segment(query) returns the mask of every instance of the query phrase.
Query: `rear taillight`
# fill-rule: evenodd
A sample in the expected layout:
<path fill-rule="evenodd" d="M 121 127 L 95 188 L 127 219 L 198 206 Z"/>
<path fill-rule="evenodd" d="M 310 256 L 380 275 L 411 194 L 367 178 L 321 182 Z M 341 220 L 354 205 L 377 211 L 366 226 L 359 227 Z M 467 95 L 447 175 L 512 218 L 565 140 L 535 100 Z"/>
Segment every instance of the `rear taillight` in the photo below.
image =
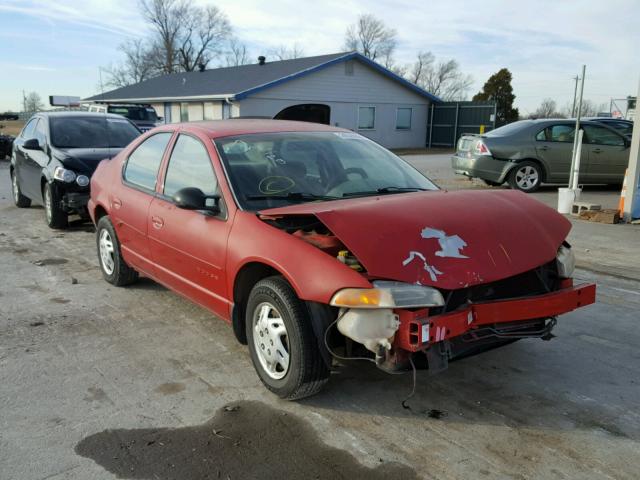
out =
<path fill-rule="evenodd" d="M 487 146 L 486 146 L 481 140 L 476 143 L 476 153 L 479 155 L 491 155 L 491 153 Z"/>

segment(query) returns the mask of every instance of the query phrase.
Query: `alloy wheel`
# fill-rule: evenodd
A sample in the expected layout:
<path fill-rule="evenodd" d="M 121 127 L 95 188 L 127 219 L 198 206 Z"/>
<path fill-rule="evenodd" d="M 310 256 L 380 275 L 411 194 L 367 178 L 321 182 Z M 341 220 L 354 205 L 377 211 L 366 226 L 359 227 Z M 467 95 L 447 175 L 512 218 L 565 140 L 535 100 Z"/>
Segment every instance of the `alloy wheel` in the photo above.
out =
<path fill-rule="evenodd" d="M 45 212 L 46 218 L 48 223 L 51 223 L 53 214 L 52 211 L 52 205 L 51 190 L 49 186 L 45 184 L 44 191 L 44 202 Z"/>
<path fill-rule="evenodd" d="M 99 250 L 102 267 L 107 275 L 113 274 L 115 265 L 114 247 L 112 239 L 108 230 L 104 229 L 100 232 L 99 241 Z"/>
<path fill-rule="evenodd" d="M 515 175 L 515 179 L 516 183 L 520 189 L 525 190 L 529 190 L 536 186 L 539 181 L 539 173 L 533 166 L 527 165 L 517 170 Z"/>
<path fill-rule="evenodd" d="M 278 380 L 283 378 L 287 373 L 289 369 L 290 359 L 290 348 L 287 330 L 283 318 L 275 307 L 271 304 L 267 302 L 262 302 L 254 310 L 252 323 L 254 347 L 263 370 L 272 378 Z"/>

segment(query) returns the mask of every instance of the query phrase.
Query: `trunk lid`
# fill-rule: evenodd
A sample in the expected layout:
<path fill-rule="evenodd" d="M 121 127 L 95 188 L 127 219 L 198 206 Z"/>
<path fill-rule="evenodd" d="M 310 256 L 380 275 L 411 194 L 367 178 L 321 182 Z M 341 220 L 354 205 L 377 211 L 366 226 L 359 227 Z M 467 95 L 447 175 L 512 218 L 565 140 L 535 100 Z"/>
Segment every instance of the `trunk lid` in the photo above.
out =
<path fill-rule="evenodd" d="M 358 259 L 372 277 L 433 286 L 449 290 L 496 281 L 528 271 L 553 260 L 571 228 L 570 222 L 552 209 L 525 194 L 515 191 L 431 191 L 324 202 L 308 203 L 265 210 L 259 213 L 272 218 L 295 215 L 314 215 L 332 231 Z"/>

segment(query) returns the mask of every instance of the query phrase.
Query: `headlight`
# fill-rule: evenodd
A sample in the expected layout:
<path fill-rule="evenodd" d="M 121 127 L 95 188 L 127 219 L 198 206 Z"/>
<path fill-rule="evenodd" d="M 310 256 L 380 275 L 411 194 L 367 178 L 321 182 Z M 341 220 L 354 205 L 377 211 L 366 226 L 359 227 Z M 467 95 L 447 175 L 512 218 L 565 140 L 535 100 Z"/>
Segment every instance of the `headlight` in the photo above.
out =
<path fill-rule="evenodd" d="M 87 187 L 85 186 L 89 185 L 90 179 L 85 175 L 78 175 L 76 179 L 76 183 L 80 186 L 83 187 Z"/>
<path fill-rule="evenodd" d="M 436 289 L 430 287 L 391 281 L 375 281 L 372 289 L 349 288 L 338 291 L 331 299 L 330 305 L 345 308 L 407 308 L 444 306 L 444 300 L 441 293 Z"/>
<path fill-rule="evenodd" d="M 564 278 L 569 278 L 573 275 L 575 267 L 575 258 L 573 253 L 570 247 L 564 244 L 558 249 L 557 258 L 556 256 L 557 264 L 557 268 L 559 277 Z"/>
<path fill-rule="evenodd" d="M 72 171 L 59 166 L 55 168 L 53 175 L 54 179 L 62 181 L 69 183 L 73 182 L 76 178 L 76 174 Z"/>

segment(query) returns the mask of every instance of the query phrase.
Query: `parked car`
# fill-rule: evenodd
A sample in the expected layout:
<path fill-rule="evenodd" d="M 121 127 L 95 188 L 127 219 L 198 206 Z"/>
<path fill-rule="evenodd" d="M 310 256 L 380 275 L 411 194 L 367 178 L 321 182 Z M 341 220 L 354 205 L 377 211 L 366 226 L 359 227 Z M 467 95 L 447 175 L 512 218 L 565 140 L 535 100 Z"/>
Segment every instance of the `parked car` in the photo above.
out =
<path fill-rule="evenodd" d="M 618 131 L 630 139 L 632 134 L 633 128 L 633 121 L 623 119 L 619 118 L 605 117 L 590 117 L 585 119 L 603 124 L 612 128 Z"/>
<path fill-rule="evenodd" d="M 116 115 L 95 114 L 84 112 L 43 112 L 35 115 L 26 123 L 20 134 L 14 141 L 10 169 L 15 205 L 20 208 L 29 207 L 33 201 L 44 205 L 47 224 L 52 228 L 63 228 L 67 226 L 69 214 L 86 215 L 86 207 L 89 197 L 90 178 L 100 160 L 112 157 L 141 133 L 129 120 Z"/>
<path fill-rule="evenodd" d="M 567 183 L 569 179 L 575 127 L 575 121 L 562 119 L 545 119 L 541 120 L 525 120 L 512 123 L 482 135 L 464 135 L 459 139 L 456 152 L 452 158 L 452 166 L 455 173 L 484 180 L 491 185 L 500 185 L 506 182 L 513 188 L 529 193 L 537 190 L 542 183 Z M 584 131 L 579 180 L 581 184 L 622 184 L 628 163 L 630 139 L 615 129 L 595 121 L 583 121 L 580 126 Z"/>
<path fill-rule="evenodd" d="M 123 116 L 131 121 L 143 132 L 145 132 L 161 124 L 162 117 L 158 116 L 154 108 L 148 104 L 92 104 L 87 107 L 90 112 L 105 113 L 111 113 Z"/>
<path fill-rule="evenodd" d="M 11 155 L 12 145 L 13 145 L 14 137 L 10 135 L 0 135 L 0 159 L 4 159 L 6 157 Z"/>
<path fill-rule="evenodd" d="M 388 372 L 409 369 L 421 358 L 434 373 L 447 368 L 448 361 L 524 337 L 548 338 L 558 315 L 594 302 L 595 284 L 572 285 L 574 259 L 566 239 L 571 223 L 541 202 L 514 191 L 442 191 L 412 167 L 379 145 L 353 132 L 319 124 L 265 120 L 229 120 L 215 122 L 167 125 L 143 135 L 110 161 L 101 163 L 92 179 L 89 212 L 97 227 L 97 251 L 104 280 L 116 286 L 128 285 L 144 274 L 208 309 L 231 324 L 238 341 L 248 345 L 253 364 L 264 385 L 282 398 L 297 399 L 317 393 L 329 378 L 332 355 L 366 357 Z"/>

